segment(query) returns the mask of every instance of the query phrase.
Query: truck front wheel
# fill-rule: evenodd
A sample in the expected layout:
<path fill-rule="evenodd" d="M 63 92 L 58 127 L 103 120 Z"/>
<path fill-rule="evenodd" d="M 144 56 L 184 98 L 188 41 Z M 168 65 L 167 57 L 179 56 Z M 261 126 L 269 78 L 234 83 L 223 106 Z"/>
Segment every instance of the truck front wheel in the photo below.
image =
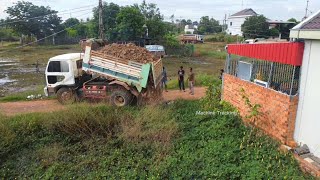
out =
<path fill-rule="evenodd" d="M 65 88 L 60 88 L 57 92 L 57 96 L 58 100 L 60 103 L 65 105 L 67 104 L 71 104 L 75 102 L 76 100 L 76 94 L 71 90 L 73 89 Z"/>
<path fill-rule="evenodd" d="M 130 105 L 130 104 L 132 101 L 133 96 L 132 95 L 129 91 L 117 89 L 115 90 L 113 91 L 115 92 L 112 92 L 110 100 L 111 100 L 111 104 L 114 106 L 122 107 L 125 106 Z"/>

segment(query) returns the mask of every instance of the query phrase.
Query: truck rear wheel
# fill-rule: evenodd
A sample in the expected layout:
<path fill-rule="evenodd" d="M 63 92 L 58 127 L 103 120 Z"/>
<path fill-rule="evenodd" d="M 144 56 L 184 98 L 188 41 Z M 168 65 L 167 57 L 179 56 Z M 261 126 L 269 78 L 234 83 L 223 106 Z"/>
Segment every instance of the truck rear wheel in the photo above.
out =
<path fill-rule="evenodd" d="M 71 104 L 75 102 L 76 100 L 76 95 L 71 89 L 67 88 L 60 88 L 57 92 L 57 96 L 58 100 L 60 103 L 65 105 L 67 104 Z"/>
<path fill-rule="evenodd" d="M 111 104 L 114 106 L 122 107 L 125 106 L 130 105 L 133 99 L 133 98 L 132 94 L 128 91 L 123 89 L 124 90 L 120 89 L 116 89 L 116 90 L 113 91 L 115 92 L 112 92 L 110 100 L 111 100 Z"/>

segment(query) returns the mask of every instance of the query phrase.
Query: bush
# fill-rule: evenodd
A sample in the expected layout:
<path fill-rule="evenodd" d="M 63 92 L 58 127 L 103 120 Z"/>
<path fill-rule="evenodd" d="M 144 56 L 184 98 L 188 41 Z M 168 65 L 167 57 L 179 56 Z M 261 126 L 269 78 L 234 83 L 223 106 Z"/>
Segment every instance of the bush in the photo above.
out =
<path fill-rule="evenodd" d="M 191 44 L 180 44 L 179 40 L 178 39 L 175 35 L 171 34 L 167 34 L 164 39 L 164 42 L 160 44 L 164 44 L 164 45 L 167 55 L 173 56 L 177 56 L 188 57 L 192 56 L 194 51 L 194 46 Z"/>
<path fill-rule="evenodd" d="M 245 39 L 243 37 L 239 36 L 234 36 L 223 33 L 217 33 L 219 34 L 212 35 L 208 35 L 208 36 L 205 40 L 205 41 L 210 42 L 221 42 L 230 43 L 241 42 Z"/>
<path fill-rule="evenodd" d="M 0 26 L 0 42 L 3 41 L 18 41 L 19 39 L 19 37 L 15 34 L 13 30 L 8 28 L 1 28 Z"/>

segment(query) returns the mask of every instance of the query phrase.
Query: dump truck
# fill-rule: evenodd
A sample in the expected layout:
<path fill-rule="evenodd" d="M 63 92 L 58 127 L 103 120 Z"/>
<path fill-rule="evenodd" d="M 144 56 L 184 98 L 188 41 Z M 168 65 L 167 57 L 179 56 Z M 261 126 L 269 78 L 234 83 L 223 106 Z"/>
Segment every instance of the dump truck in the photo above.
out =
<path fill-rule="evenodd" d="M 185 35 L 180 35 L 180 42 L 185 44 L 190 43 L 196 44 L 197 43 L 204 43 L 204 37 L 203 35 L 193 34 L 183 34 Z"/>
<path fill-rule="evenodd" d="M 126 106 L 135 103 L 140 103 L 148 98 L 161 97 L 162 89 L 161 90 L 162 70 L 162 60 L 160 59 L 154 62 L 142 63 L 135 62 L 130 60 L 108 55 L 91 49 L 91 46 L 86 46 L 84 53 L 77 53 L 65 54 L 53 57 L 49 59 L 45 73 L 46 79 L 46 86 L 44 89 L 46 96 L 56 95 L 58 100 L 62 104 L 68 104 L 83 100 L 96 101 L 109 101 L 112 105 L 119 106 Z"/>

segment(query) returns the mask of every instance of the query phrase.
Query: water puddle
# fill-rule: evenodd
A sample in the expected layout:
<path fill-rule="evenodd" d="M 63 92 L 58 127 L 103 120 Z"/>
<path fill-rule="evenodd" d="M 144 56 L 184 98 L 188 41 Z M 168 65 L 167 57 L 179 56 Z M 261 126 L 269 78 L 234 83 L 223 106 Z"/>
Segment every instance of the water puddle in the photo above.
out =
<path fill-rule="evenodd" d="M 6 84 L 7 83 L 15 82 L 17 80 L 13 80 L 11 79 L 7 76 L 4 78 L 0 78 L 0 84 L 1 86 Z"/>
<path fill-rule="evenodd" d="M 4 63 L 0 62 L 0 67 L 14 66 L 20 65 L 17 63 Z"/>

